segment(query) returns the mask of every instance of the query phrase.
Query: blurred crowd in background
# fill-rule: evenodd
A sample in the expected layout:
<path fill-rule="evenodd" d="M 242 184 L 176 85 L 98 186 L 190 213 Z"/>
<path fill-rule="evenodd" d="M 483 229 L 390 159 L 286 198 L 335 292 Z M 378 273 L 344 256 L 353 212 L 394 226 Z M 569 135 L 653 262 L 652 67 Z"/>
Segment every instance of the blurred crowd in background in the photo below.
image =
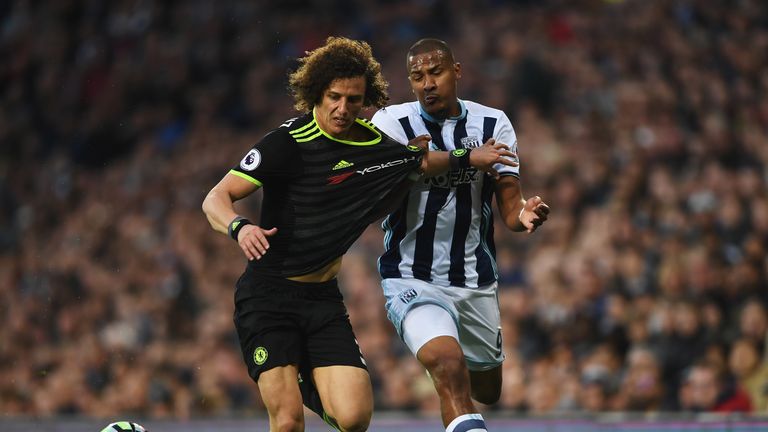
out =
<path fill-rule="evenodd" d="M 768 54 L 768 3 L 761 0 L 567 0 L 391 1 L 375 0 L 191 1 L 10 0 L 0 7 L 0 415 L 77 415 L 109 417 L 121 412 L 160 418 L 264 413 L 256 385 L 247 376 L 232 322 L 234 284 L 246 262 L 233 240 L 212 231 L 199 207 L 205 194 L 263 134 L 296 114 L 286 90 L 286 74 L 297 66 L 295 60 L 333 34 L 367 40 L 383 67 L 393 104 L 413 99 L 405 72 L 405 50 L 420 37 L 439 37 L 450 43 L 463 68 L 459 96 L 506 110 L 518 134 L 524 195 L 540 195 L 553 207 L 549 222 L 531 236 L 496 227 L 505 360 L 502 399 L 481 409 L 533 414 L 620 411 L 701 411 L 768 413 Z M 345 257 L 340 281 L 353 325 L 373 379 L 376 409 L 435 414 L 439 407 L 431 382 L 386 321 L 376 264 L 384 235 L 374 224 Z M 237 205 L 243 215 L 258 218 L 259 195 Z"/>

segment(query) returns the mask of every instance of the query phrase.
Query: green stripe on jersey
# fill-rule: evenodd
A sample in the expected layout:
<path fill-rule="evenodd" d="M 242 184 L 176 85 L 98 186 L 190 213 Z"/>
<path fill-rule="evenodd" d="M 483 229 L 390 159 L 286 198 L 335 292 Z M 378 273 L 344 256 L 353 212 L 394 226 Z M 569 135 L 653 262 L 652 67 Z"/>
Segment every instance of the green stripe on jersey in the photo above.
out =
<path fill-rule="evenodd" d="M 311 141 L 315 139 L 324 134 L 325 133 L 321 131 L 323 130 L 316 130 L 315 133 L 307 137 L 301 138 L 296 138 L 297 143 L 298 142 L 306 142 Z"/>
<path fill-rule="evenodd" d="M 313 121 L 299 128 L 289 131 L 290 134 L 294 134 L 300 132 L 316 123 L 315 122 L 313 119 Z"/>
<path fill-rule="evenodd" d="M 310 128 L 302 132 L 298 133 L 291 133 L 294 139 L 295 138 L 300 138 L 313 134 L 319 130 L 319 127 L 314 121 L 310 123 L 313 127 Z"/>
<path fill-rule="evenodd" d="M 258 180 L 241 172 L 231 169 L 229 173 L 244 179 L 254 184 L 259 187 L 261 187 L 262 183 Z"/>

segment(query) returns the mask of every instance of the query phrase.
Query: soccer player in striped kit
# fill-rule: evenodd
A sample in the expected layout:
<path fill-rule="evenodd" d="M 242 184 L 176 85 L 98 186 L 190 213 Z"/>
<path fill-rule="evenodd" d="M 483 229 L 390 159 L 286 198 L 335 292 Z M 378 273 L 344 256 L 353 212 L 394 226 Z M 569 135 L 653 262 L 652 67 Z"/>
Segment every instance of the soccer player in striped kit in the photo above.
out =
<path fill-rule="evenodd" d="M 494 193 L 504 225 L 511 230 L 533 232 L 547 219 L 549 208 L 539 196 L 523 199 L 518 164 L 502 160 L 489 171 L 473 167 L 473 150 L 495 142 L 505 144 L 516 154 L 517 140 L 509 119 L 501 110 L 457 98 L 457 83 L 461 76 L 461 67 L 445 42 L 435 39 L 421 39 L 407 53 L 408 77 L 417 101 L 389 106 L 377 112 L 371 120 L 379 129 L 403 144 L 422 134 L 430 135 L 431 161 L 448 154 L 450 169 L 447 173 L 418 180 L 400 207 L 384 221 L 385 251 L 378 262 L 388 315 L 405 343 L 429 372 L 441 401 L 442 419 L 447 432 L 486 432 L 486 425 L 471 399 L 490 405 L 499 399 L 502 379 L 501 364 L 503 360 L 491 203 Z"/>

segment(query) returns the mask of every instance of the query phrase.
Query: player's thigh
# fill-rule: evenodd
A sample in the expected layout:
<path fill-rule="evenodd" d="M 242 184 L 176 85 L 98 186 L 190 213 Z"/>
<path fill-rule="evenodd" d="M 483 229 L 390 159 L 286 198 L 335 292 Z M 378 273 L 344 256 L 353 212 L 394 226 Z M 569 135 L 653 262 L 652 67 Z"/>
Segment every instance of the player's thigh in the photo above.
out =
<path fill-rule="evenodd" d="M 428 368 L 435 362 L 443 362 L 452 355 L 463 361 L 463 355 L 459 343 L 458 330 L 455 319 L 442 306 L 430 303 L 417 306 L 409 310 L 402 324 L 402 338 L 413 354 Z"/>
<path fill-rule="evenodd" d="M 273 368 L 263 372 L 259 376 L 257 384 L 263 401 L 268 411 L 271 423 L 288 424 L 303 425 L 303 409 L 302 400 L 298 385 L 297 377 L 298 371 L 296 366 L 292 365 L 288 365 Z"/>
<path fill-rule="evenodd" d="M 341 301 L 335 302 L 331 301 L 316 304 L 310 332 L 307 336 L 306 347 L 307 360 L 313 372 L 313 378 L 325 411 L 341 425 L 355 430 L 367 425 L 370 420 L 373 405 L 371 384 L 365 361 L 356 340 L 346 309 Z"/>
<path fill-rule="evenodd" d="M 459 336 L 468 367 L 470 371 L 485 371 L 500 367 L 505 357 L 503 351 L 501 323 L 498 300 L 496 293 L 496 284 L 470 290 L 466 289 L 458 290 L 459 294 L 456 305 L 459 315 Z"/>
<path fill-rule="evenodd" d="M 366 369 L 365 361 L 356 340 L 346 308 L 342 302 L 340 300 L 318 302 L 312 305 L 312 310 L 309 318 L 310 324 L 306 326 L 305 344 L 307 358 L 311 369 L 330 366 L 351 366 Z"/>
<path fill-rule="evenodd" d="M 252 298 L 237 304 L 234 320 L 235 326 L 239 337 L 242 354 L 251 378 L 258 383 L 261 374 L 274 368 L 299 364 L 303 347 L 305 342 L 301 328 L 296 325 L 293 319 L 282 310 L 280 302 L 272 299 Z"/>
<path fill-rule="evenodd" d="M 373 396 L 370 378 L 367 370 L 359 367 L 343 365 L 318 367 L 313 370 L 313 377 L 325 411 L 342 425 L 365 423 L 369 421 L 373 411 Z"/>
<path fill-rule="evenodd" d="M 412 310 L 425 305 L 434 305 L 443 308 L 450 316 L 454 323 L 458 326 L 458 313 L 454 306 L 454 299 L 450 294 L 450 290 L 421 280 L 392 278 L 382 281 L 382 286 L 386 300 L 387 316 L 400 336 L 404 338 L 403 329 L 403 323 Z M 429 325 L 427 330 L 432 330 L 435 326 Z M 436 333 L 436 337 L 442 333 Z"/>

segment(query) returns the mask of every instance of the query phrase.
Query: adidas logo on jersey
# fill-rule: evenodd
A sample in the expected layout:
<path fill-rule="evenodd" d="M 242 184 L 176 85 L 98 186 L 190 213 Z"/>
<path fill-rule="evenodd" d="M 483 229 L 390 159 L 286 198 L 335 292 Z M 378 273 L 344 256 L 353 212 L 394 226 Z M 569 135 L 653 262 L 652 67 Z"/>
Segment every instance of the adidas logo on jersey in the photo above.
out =
<path fill-rule="evenodd" d="M 337 170 L 353 166 L 355 164 L 345 161 L 346 160 L 341 160 L 334 166 L 332 170 Z"/>

